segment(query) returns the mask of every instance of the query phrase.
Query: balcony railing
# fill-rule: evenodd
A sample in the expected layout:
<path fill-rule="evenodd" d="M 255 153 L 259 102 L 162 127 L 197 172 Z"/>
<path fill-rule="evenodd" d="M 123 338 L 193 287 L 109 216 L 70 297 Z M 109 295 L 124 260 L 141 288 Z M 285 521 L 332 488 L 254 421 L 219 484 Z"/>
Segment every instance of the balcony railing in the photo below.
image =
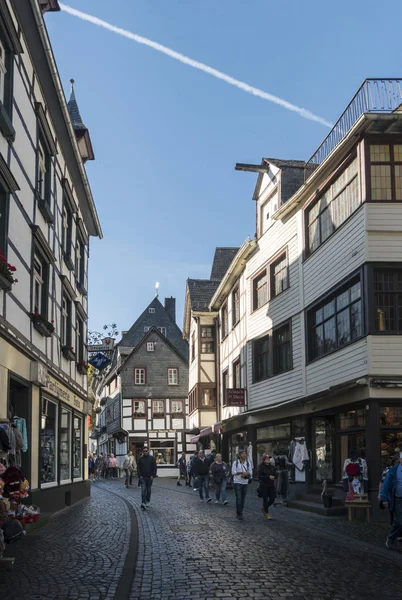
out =
<path fill-rule="evenodd" d="M 366 79 L 361 86 L 326 138 L 306 164 L 306 179 L 316 167 L 322 163 L 347 134 L 362 114 L 373 112 L 392 113 L 402 105 L 402 79 Z"/>

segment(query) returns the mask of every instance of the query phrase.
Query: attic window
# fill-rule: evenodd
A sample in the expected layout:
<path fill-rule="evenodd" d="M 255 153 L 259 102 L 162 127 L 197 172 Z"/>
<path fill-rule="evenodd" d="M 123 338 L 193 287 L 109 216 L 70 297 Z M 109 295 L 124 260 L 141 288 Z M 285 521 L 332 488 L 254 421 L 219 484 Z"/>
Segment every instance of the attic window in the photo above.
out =
<path fill-rule="evenodd" d="M 148 326 L 144 326 L 144 333 L 147 333 L 150 329 L 150 327 Z"/>
<path fill-rule="evenodd" d="M 149 308 L 149 312 L 150 314 L 154 314 L 155 312 L 155 308 Z"/>
<path fill-rule="evenodd" d="M 154 352 L 154 342 L 148 342 L 147 345 L 147 352 Z"/>
<path fill-rule="evenodd" d="M 158 329 L 162 335 L 166 337 L 166 327 L 158 327 Z"/>

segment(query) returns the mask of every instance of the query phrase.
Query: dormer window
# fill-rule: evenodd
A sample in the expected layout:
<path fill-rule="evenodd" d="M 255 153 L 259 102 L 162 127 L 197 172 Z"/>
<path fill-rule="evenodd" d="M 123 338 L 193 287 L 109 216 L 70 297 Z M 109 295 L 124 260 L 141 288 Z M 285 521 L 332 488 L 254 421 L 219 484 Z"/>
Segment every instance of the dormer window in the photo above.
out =
<path fill-rule="evenodd" d="M 149 308 L 148 312 L 151 314 L 154 314 L 155 312 L 155 308 Z"/>
<path fill-rule="evenodd" d="M 147 342 L 147 352 L 154 352 L 154 342 Z"/>

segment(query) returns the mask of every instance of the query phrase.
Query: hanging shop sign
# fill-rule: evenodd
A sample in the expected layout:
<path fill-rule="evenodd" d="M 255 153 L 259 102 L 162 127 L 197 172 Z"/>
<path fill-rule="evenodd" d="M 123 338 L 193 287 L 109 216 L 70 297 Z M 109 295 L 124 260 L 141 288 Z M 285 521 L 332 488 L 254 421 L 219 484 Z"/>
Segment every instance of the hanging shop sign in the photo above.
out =
<path fill-rule="evenodd" d="M 97 353 L 97 354 L 88 361 L 88 363 L 98 370 L 101 370 L 105 368 L 111 361 L 110 359 L 100 352 Z"/>
<path fill-rule="evenodd" d="M 238 388 L 234 389 L 226 389 L 226 401 L 224 406 L 229 407 L 238 407 L 245 406 L 245 388 Z"/>
<path fill-rule="evenodd" d="M 110 352 L 114 347 L 114 342 L 115 342 L 114 338 L 108 337 L 107 337 L 103 339 L 101 344 L 89 345 L 88 346 L 88 352 Z"/>

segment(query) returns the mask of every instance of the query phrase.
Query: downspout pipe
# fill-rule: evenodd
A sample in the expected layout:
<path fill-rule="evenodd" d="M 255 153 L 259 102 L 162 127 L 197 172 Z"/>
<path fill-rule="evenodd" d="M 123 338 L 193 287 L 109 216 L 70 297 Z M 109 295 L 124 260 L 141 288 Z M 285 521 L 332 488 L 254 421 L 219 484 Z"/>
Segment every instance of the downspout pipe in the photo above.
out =
<path fill-rule="evenodd" d="M 31 5 L 39 32 L 44 48 L 48 63 L 61 105 L 63 115 L 77 162 L 85 191 L 97 232 L 99 238 L 102 239 L 103 235 L 100 223 L 92 193 L 79 149 L 72 123 L 70 117 L 64 93 L 59 74 L 52 50 L 42 14 L 40 8 L 39 2 L 30 0 Z"/>

